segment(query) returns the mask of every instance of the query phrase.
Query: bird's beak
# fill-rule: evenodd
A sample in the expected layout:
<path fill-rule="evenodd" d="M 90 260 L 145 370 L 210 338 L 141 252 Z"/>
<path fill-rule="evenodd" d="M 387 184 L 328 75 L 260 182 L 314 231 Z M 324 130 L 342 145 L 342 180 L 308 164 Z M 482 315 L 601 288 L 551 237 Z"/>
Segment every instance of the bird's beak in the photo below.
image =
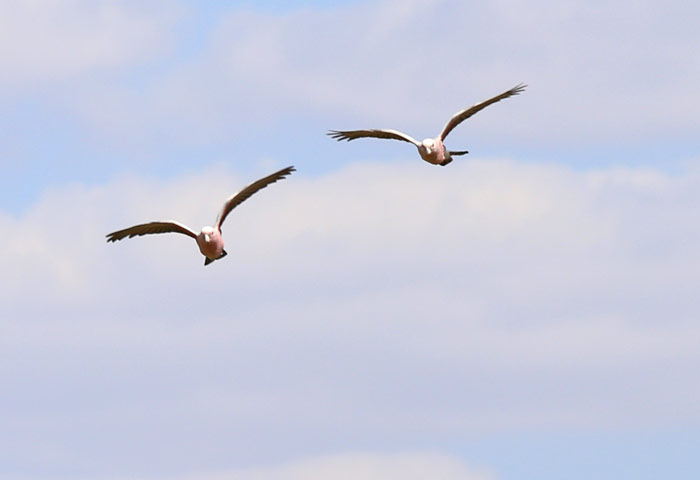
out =
<path fill-rule="evenodd" d="M 430 155 L 432 154 L 432 151 L 430 147 L 426 147 L 427 154 Z"/>
<path fill-rule="evenodd" d="M 205 237 L 205 242 L 209 243 L 210 241 L 210 236 L 206 234 L 205 233 L 204 239 Z"/>

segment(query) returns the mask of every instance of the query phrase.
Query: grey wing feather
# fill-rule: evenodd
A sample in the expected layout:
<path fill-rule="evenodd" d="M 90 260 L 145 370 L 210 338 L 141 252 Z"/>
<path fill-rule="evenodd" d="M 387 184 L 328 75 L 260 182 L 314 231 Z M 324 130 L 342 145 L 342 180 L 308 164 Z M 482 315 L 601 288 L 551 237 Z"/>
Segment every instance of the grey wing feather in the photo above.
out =
<path fill-rule="evenodd" d="M 520 84 L 501 94 L 480 103 L 474 105 L 466 109 L 459 112 L 452 117 L 445 126 L 440 136 L 440 140 L 444 140 L 446 137 L 455 127 L 468 118 L 486 107 L 503 99 L 519 94 L 528 86 L 524 84 Z"/>
<path fill-rule="evenodd" d="M 114 242 L 126 238 L 131 238 L 135 236 L 140 236 L 150 234 L 173 233 L 181 233 L 187 235 L 196 239 L 197 235 L 196 233 L 184 225 L 174 221 L 168 221 L 166 222 L 151 222 L 134 226 L 121 230 L 113 232 L 107 235 L 107 242 Z"/>
<path fill-rule="evenodd" d="M 408 135 L 398 131 L 390 129 L 371 129 L 367 130 L 339 131 L 331 130 L 326 134 L 339 141 L 345 140 L 350 141 L 359 138 L 369 138 L 392 139 L 408 142 L 417 146 L 421 145 L 418 141 Z"/>
<path fill-rule="evenodd" d="M 225 219 L 232 210 L 251 196 L 258 191 L 275 182 L 282 179 L 296 170 L 292 165 L 256 181 L 246 187 L 237 193 L 228 198 L 223 207 L 216 222 L 216 227 L 220 229 Z"/>

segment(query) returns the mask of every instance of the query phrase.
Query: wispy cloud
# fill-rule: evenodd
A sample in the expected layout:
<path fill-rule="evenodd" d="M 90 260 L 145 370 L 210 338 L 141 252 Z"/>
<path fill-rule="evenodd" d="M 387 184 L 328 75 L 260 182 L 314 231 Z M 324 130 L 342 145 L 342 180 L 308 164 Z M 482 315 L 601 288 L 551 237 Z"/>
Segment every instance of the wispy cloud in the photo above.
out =
<path fill-rule="evenodd" d="M 329 128 L 396 126 L 423 136 L 433 135 L 453 112 L 523 81 L 531 84 L 526 96 L 499 108 L 501 114 L 485 111 L 464 131 L 453 132 L 454 139 L 511 137 L 521 142 L 547 142 L 553 146 L 642 141 L 650 135 L 667 141 L 686 136 L 692 131 L 697 106 L 690 92 L 700 75 L 700 66 L 692 52 L 696 7 L 689 4 L 659 11 L 657 2 L 598 4 L 593 8 L 576 2 L 555 6 L 544 0 L 539 5 L 499 2 L 483 6 L 451 2 L 359 3 L 321 9 L 295 9 L 274 15 L 252 9 L 224 9 L 193 55 L 162 55 L 175 36 L 174 13 L 163 5 L 144 10 L 131 3 L 117 8 L 113 4 L 49 3 L 46 7 L 5 5 L 4 52 L 0 57 L 13 76 L 47 81 L 83 74 L 79 89 L 60 95 L 104 139 L 141 142 L 181 142 L 199 144 L 230 138 L 235 132 L 285 131 L 279 125 L 304 119 L 327 122 Z M 105 83 L 93 76 L 101 68 L 128 70 L 133 62 L 149 60 L 149 74 Z"/>
<path fill-rule="evenodd" d="M 85 75 L 93 75 L 108 71 L 112 73 L 150 59 L 172 45 L 174 24 L 177 9 L 167 8 L 165 4 L 152 3 L 147 6 L 137 2 L 122 2 L 118 4 L 103 1 L 89 2 L 78 0 L 53 0 L 40 2 L 20 2 L 4 1 L 0 3 L 0 68 L 4 73 L 0 82 L 6 85 L 27 84 L 34 87 L 61 80 L 73 80 Z"/>
<path fill-rule="evenodd" d="M 272 468 L 256 468 L 206 475 L 195 475 L 186 477 L 181 480 L 274 480 L 278 479 L 301 480 L 324 480 L 328 479 L 341 480 L 350 480 L 360 478 L 382 480 L 406 480 L 432 478 L 439 478 L 447 480 L 486 480 L 495 477 L 472 470 L 458 460 L 442 455 L 419 453 L 393 454 L 365 454 L 359 453 L 322 457 Z"/>
<path fill-rule="evenodd" d="M 209 471 L 184 475 L 148 476 L 108 477 L 115 479 L 127 478 L 131 480 L 162 480 L 166 478 L 173 480 L 346 480 L 353 480 L 361 478 L 371 480 L 423 480 L 427 478 L 438 478 L 446 480 L 490 480 L 496 478 L 491 473 L 470 468 L 459 460 L 445 455 L 422 452 L 382 454 L 370 453 L 350 453 L 321 456 L 299 461 L 273 466 L 243 468 L 220 471 Z M 33 477 L 10 477 L 10 480 L 29 480 Z"/>
<path fill-rule="evenodd" d="M 616 169 L 580 172 L 549 165 L 526 165 L 494 159 L 457 164 L 449 171 L 416 164 L 400 170 L 378 163 L 356 165 L 315 179 L 298 174 L 250 199 L 226 221 L 228 258 L 205 269 L 192 239 L 175 235 L 134 239 L 114 245 L 103 243 L 104 233 L 138 222 L 174 217 L 196 228 L 213 220 L 223 198 L 250 179 L 222 170 L 165 182 L 125 179 L 100 188 L 57 190 L 20 218 L 1 222 L 2 349 L 17 367 L 3 372 L 6 408 L 15 413 L 5 426 L 15 440 L 2 448 L 30 452 L 31 437 L 19 427 L 37 416 L 44 419 L 35 426 L 45 439 L 64 437 L 77 416 L 94 415 L 102 430 L 116 434 L 90 447 L 103 463 L 115 462 L 108 451 L 141 448 L 120 433 L 124 427 L 167 432 L 157 438 L 164 456 L 151 460 L 157 465 L 190 442 L 227 442 L 254 459 L 289 451 L 299 430 L 306 441 L 297 455 L 315 455 L 322 444 L 344 451 L 371 437 L 378 444 L 403 445 L 418 432 L 423 440 L 462 438 L 480 432 L 563 429 L 668 427 L 699 419 L 695 379 L 700 332 L 694 322 L 699 268 L 697 237 L 698 174 L 692 169 L 673 175 L 652 170 Z M 42 391 L 51 365 L 51 377 L 62 384 L 60 399 Z M 219 462 L 216 452 L 199 448 L 187 462 Z M 71 407 L 84 390 L 89 391 L 84 410 Z M 192 433 L 186 440 L 172 430 L 178 425 Z M 249 445 L 256 438 L 266 449 Z"/>

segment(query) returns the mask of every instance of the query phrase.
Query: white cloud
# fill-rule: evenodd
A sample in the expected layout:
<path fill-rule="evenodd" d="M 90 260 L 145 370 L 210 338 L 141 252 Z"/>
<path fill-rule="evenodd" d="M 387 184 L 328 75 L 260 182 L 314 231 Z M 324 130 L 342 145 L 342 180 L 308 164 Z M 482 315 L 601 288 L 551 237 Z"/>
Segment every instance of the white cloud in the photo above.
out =
<path fill-rule="evenodd" d="M 182 480 L 274 480 L 278 479 L 293 480 L 352 480 L 360 478 L 370 480 L 407 480 L 433 478 L 448 480 L 485 480 L 493 477 L 484 473 L 476 472 L 458 460 L 442 455 L 425 453 L 371 454 L 358 453 L 328 456 L 289 464 L 278 467 L 262 468 L 254 468 L 214 474 L 199 474 L 183 477 Z"/>
<path fill-rule="evenodd" d="M 59 105 L 57 112 L 79 122 L 90 142 L 110 150 L 128 150 L 129 158 L 152 158 L 152 152 L 173 156 L 167 147 L 205 147 L 235 140 L 236 154 L 246 156 L 265 141 L 266 151 L 283 144 L 302 152 L 321 148 L 298 130 L 302 124 L 318 132 L 318 142 L 329 142 L 322 134 L 326 128 L 392 127 L 420 138 L 435 135 L 455 111 L 525 81 L 530 86 L 523 95 L 486 109 L 450 135 L 451 145 L 483 149 L 497 142 L 548 146 L 559 152 L 565 145 L 575 150 L 614 145 L 692 141 L 698 100 L 688 94 L 700 80 L 700 64 L 691 50 L 698 36 L 693 20 L 699 12 L 693 3 L 655 1 L 602 3 L 570 2 L 555 5 L 546 0 L 533 4 L 506 1 L 480 5 L 448 0 L 440 2 L 364 2 L 317 9 L 292 9 L 281 14 L 242 8 L 222 8 L 210 28 L 202 32 L 197 15 L 184 16 L 185 7 L 166 4 L 71 2 L 5 2 L 0 20 L 0 68 L 8 73 L 0 81 L 35 92 L 34 84 L 53 86 L 42 94 L 42 105 Z M 133 65 L 148 66 L 140 72 Z"/>
<path fill-rule="evenodd" d="M 663 9 L 658 1 L 605 3 L 573 2 L 557 5 L 544 0 L 536 4 L 507 1 L 482 6 L 453 1 L 397 3 L 389 0 L 326 8 L 322 10 L 302 9 L 280 14 L 239 9 L 224 13 L 201 54 L 151 82 L 147 95 L 122 90 L 106 95 L 103 88 L 81 92 L 84 114 L 119 131 L 131 128 L 134 135 L 144 129 L 162 135 L 169 131 L 173 141 L 207 142 L 244 131 L 251 136 L 263 131 L 284 137 L 291 123 L 311 119 L 330 128 L 391 127 L 407 131 L 417 137 L 433 136 L 453 112 L 523 82 L 531 84 L 525 95 L 486 110 L 451 135 L 453 142 L 474 138 L 495 141 L 546 142 L 555 148 L 567 144 L 581 148 L 610 143 L 644 142 L 650 136 L 667 141 L 688 137 L 693 131 L 698 104 L 689 93 L 700 78 L 700 64 L 691 50 L 698 36 L 692 19 L 697 16 L 697 6 L 686 3 Z"/>
<path fill-rule="evenodd" d="M 171 5 L 166 9 L 166 4 L 160 3 L 120 2 L 68 0 L 27 1 L 17 2 L 9 0 L 0 2 L 0 69 L 3 73 L 0 82 L 6 86 L 33 86 L 50 84 L 57 81 L 71 80 L 84 75 L 95 75 L 105 71 L 115 72 L 139 62 L 143 62 L 164 51 L 172 42 L 174 21 L 176 14 Z"/>
<path fill-rule="evenodd" d="M 101 187 L 71 187 L 50 192 L 21 218 L 0 220 L 1 346 L 6 361 L 0 379 L 7 387 L 5 428 L 13 443 L 1 446 L 19 460 L 41 436 L 43 448 L 52 449 L 57 438 L 72 438 L 63 460 L 72 465 L 88 454 L 101 469 L 112 465 L 139 471 L 149 443 L 160 445 L 148 460 L 156 471 L 196 471 L 237 459 L 267 463 L 272 458 L 302 458 L 332 449 L 343 451 L 374 447 L 410 449 L 482 434 L 528 430 L 647 429 L 697 422 L 697 372 L 700 332 L 696 324 L 698 271 L 698 171 L 690 167 L 675 175 L 652 170 L 610 168 L 585 173 L 551 165 L 526 165 L 504 160 L 468 160 L 440 170 L 418 162 L 403 164 L 363 163 L 313 179 L 300 172 L 249 199 L 224 224 L 229 257 L 207 268 L 191 239 L 176 235 L 134 239 L 106 245 L 104 234 L 137 222 L 173 218 L 196 228 L 213 221 L 224 198 L 253 179 L 222 168 L 165 182 L 126 177 Z M 56 466 L 53 457 L 40 457 L 39 464 Z M 85 443 L 98 430 L 101 441 Z"/>
<path fill-rule="evenodd" d="M 429 478 L 439 478 L 445 480 L 487 480 L 496 478 L 492 474 L 470 468 L 457 458 L 431 452 L 408 452 L 404 453 L 349 453 L 320 456 L 273 466 L 242 468 L 211 472 L 195 473 L 185 475 L 149 476 L 108 477 L 113 479 L 126 478 L 130 480 L 159 480 L 167 478 L 173 480 L 330 480 L 354 480 L 362 478 L 368 480 L 423 480 Z M 9 477 L 9 480 L 29 480 L 34 477 Z"/>

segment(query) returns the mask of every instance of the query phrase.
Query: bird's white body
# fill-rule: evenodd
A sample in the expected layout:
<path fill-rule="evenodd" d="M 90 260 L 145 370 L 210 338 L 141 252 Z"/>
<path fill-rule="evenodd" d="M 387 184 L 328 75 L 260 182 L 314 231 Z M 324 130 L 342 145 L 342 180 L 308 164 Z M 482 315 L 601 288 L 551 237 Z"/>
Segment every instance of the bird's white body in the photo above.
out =
<path fill-rule="evenodd" d="M 424 139 L 419 146 L 417 146 L 418 151 L 422 159 L 429 163 L 437 165 L 445 165 L 452 160 L 449 150 L 448 152 L 439 137 L 432 139 Z"/>
<path fill-rule="evenodd" d="M 224 243 L 222 234 L 220 229 L 216 229 L 210 226 L 207 226 L 202 228 L 201 232 L 196 236 L 196 241 L 200 251 L 205 257 L 213 261 L 224 256 Z"/>

